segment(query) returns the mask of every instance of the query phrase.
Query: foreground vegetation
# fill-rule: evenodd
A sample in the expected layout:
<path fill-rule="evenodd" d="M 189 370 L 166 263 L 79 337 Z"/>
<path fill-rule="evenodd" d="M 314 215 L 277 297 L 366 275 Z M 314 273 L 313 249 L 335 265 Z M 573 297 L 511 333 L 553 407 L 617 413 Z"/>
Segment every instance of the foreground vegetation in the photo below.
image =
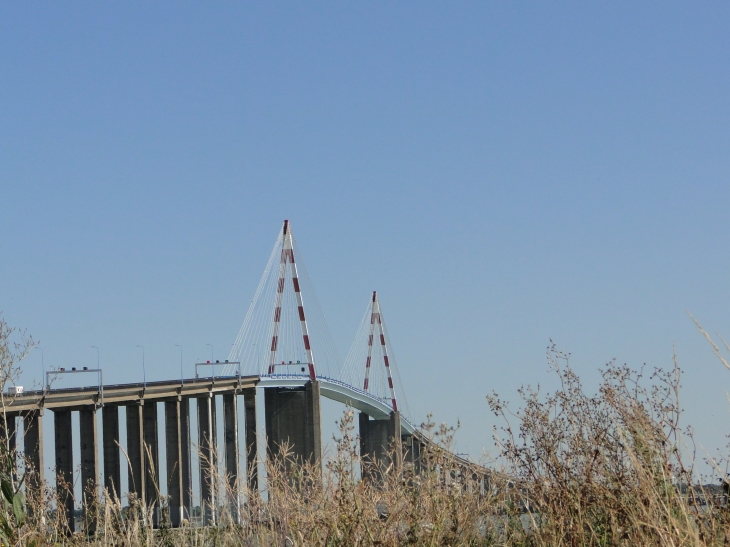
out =
<path fill-rule="evenodd" d="M 730 510 L 726 509 L 724 484 L 716 480 L 714 489 L 701 486 L 694 467 L 691 433 L 680 431 L 679 369 L 655 370 L 649 376 L 611 363 L 602 372 L 602 382 L 596 394 L 588 395 L 564 355 L 551 346 L 547 357 L 562 387 L 546 396 L 529 389 L 521 390 L 522 407 L 512 412 L 496 394 L 487 397 L 492 411 L 505 422 L 497 433 L 500 470 L 485 474 L 465 467 L 450 454 L 453 430 L 425 423 L 422 430 L 433 440 L 418 464 L 384 468 L 381 481 L 361 481 L 353 412 L 346 412 L 341 421 L 335 449 L 322 470 L 285 461 L 267 462 L 266 490 L 260 494 L 243 490 L 240 520 L 232 518 L 236 508 L 222 507 L 218 527 L 165 526 L 166 507 L 162 507 L 163 527 L 152 530 L 152 510 L 133 500 L 128 508 L 106 493 L 86 520 L 95 523 L 95 532 L 69 536 L 51 508 L 56 506 L 55 487 L 23 499 L 27 479 L 22 464 L 15 474 L 9 464 L 9 445 L 0 446 L 2 497 L 0 504 L 0 540 L 4 545 L 165 546 L 442 545 L 553 546 L 666 545 L 684 546 L 727 545 L 730 540 Z M 13 333 L 0 318 L 0 372 L 5 382 L 12 381 L 19 360 L 33 345 L 26 337 L 13 349 L 8 341 Z"/>

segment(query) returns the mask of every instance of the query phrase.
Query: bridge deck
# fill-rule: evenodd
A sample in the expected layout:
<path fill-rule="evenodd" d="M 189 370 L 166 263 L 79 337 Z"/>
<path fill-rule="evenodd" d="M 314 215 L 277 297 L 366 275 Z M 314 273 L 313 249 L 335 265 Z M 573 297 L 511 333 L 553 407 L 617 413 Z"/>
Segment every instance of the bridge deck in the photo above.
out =
<path fill-rule="evenodd" d="M 222 393 L 257 387 L 299 387 L 310 381 L 308 377 L 278 375 L 261 377 L 257 375 L 239 377 L 233 376 L 210 378 L 194 378 L 172 381 L 157 381 L 142 383 L 103 385 L 103 405 L 122 405 L 144 400 L 157 401 L 182 397 L 194 397 L 210 393 Z M 19 395 L 5 395 L 6 411 L 14 414 L 45 408 L 53 410 L 63 408 L 69 409 L 89 405 L 102 405 L 102 398 L 98 386 L 27 391 Z M 321 395 L 366 413 L 376 419 L 387 419 L 391 409 L 385 402 L 359 389 L 334 379 L 319 376 L 322 387 Z M 406 435 L 413 435 L 422 443 L 431 444 L 431 440 L 408 420 L 401 416 L 401 434 Z M 488 472 L 484 467 L 454 454 L 455 461 L 466 468 L 476 469 L 482 472 Z"/>
<path fill-rule="evenodd" d="M 102 404 L 102 391 L 104 405 L 118 405 L 141 400 L 161 400 L 180 397 L 193 397 L 208 393 L 228 392 L 257 386 L 260 376 L 243 376 L 237 377 L 196 378 L 172 381 L 160 381 L 139 383 L 104 385 L 101 393 L 98 386 L 27 391 L 19 395 L 5 395 L 6 410 L 10 412 L 20 412 L 45 408 L 49 409 Z"/>

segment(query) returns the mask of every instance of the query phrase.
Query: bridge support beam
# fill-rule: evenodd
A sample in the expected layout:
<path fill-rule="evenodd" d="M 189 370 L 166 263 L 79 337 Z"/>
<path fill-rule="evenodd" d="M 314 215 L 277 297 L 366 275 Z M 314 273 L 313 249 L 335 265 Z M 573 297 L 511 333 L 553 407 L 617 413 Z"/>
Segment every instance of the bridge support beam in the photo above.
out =
<path fill-rule="evenodd" d="M 24 446 L 25 456 L 32 468 L 27 477 L 27 486 L 26 495 L 33 502 L 26 504 L 31 515 L 33 507 L 42 507 L 43 498 L 44 472 L 43 443 L 43 432 L 42 423 L 43 409 L 30 411 L 23 414 L 24 432 Z"/>
<path fill-rule="evenodd" d="M 414 435 L 403 435 L 402 440 L 403 438 L 404 461 L 411 469 L 413 474 L 417 475 L 421 473 L 421 452 L 423 447 L 421 441 Z"/>
<path fill-rule="evenodd" d="M 321 427 L 320 404 L 320 383 L 316 381 L 310 381 L 302 388 L 265 388 L 265 415 L 267 442 L 267 458 L 275 458 L 279 456 L 283 445 L 287 444 L 294 459 L 300 463 L 305 462 L 315 465 L 321 465 Z M 292 462 L 285 462 L 288 469 Z"/>
<path fill-rule="evenodd" d="M 144 504 L 145 498 L 145 457 L 143 433 L 143 426 L 142 405 L 138 402 L 126 406 L 127 451 L 127 455 L 129 459 L 128 466 L 128 488 L 130 493 L 136 494 L 138 500 Z"/>
<path fill-rule="evenodd" d="M 70 410 L 64 409 L 54 410 L 54 430 L 57 492 L 59 505 L 58 512 L 61 528 L 68 534 L 75 532 L 73 488 L 73 462 L 72 415 Z"/>
<path fill-rule="evenodd" d="M 120 450 L 119 441 L 119 410 L 118 406 L 103 406 L 102 411 L 103 435 L 102 441 L 103 445 L 104 477 L 104 487 L 111 500 L 122 498 L 121 486 Z"/>
<path fill-rule="evenodd" d="M 158 494 L 158 490 L 160 482 L 158 448 L 158 423 L 157 402 L 153 400 L 147 402 L 142 406 L 143 422 L 143 434 L 145 458 L 145 498 L 147 505 L 153 504 L 152 523 L 155 528 L 159 527 L 160 513 L 160 502 Z"/>
<path fill-rule="evenodd" d="M 216 509 L 217 505 L 216 494 L 216 472 L 217 468 L 216 449 L 216 412 L 215 399 L 212 392 L 205 396 L 197 398 L 198 420 L 198 433 L 200 476 L 201 507 L 203 511 L 203 521 L 205 525 L 215 525 L 217 520 Z"/>
<path fill-rule="evenodd" d="M 223 394 L 224 434 L 225 470 L 225 475 L 230 505 L 231 518 L 237 523 L 240 523 L 240 504 L 238 450 L 238 437 L 237 394 L 234 392 Z"/>
<path fill-rule="evenodd" d="M 394 410 L 387 420 L 371 420 L 367 414 L 362 412 L 359 415 L 360 443 L 360 452 L 362 464 L 361 472 L 363 477 L 379 482 L 384 481 L 383 472 L 392 466 L 392 470 L 399 472 L 402 466 L 402 451 L 400 413 Z"/>
<path fill-rule="evenodd" d="M 170 524 L 174 527 L 179 527 L 184 517 L 183 496 L 183 477 L 184 473 L 182 463 L 183 444 L 181 410 L 181 400 L 165 401 L 165 426 L 167 477 L 167 490 L 169 498 Z"/>
<path fill-rule="evenodd" d="M 189 398 L 184 397 L 179 401 L 180 427 L 181 463 L 180 461 L 183 512 L 181 519 L 190 518 L 192 511 L 192 480 L 191 457 L 191 450 Z"/>
<path fill-rule="evenodd" d="M 94 533 L 96 529 L 96 518 L 94 514 L 96 502 L 98 497 L 98 487 L 97 478 L 99 469 L 98 462 L 98 441 L 96 408 L 92 406 L 86 406 L 79 409 L 81 476 L 83 517 L 85 524 L 85 532 Z"/>
<path fill-rule="evenodd" d="M 256 387 L 243 390 L 245 413 L 245 436 L 246 456 L 247 476 L 249 495 L 254 495 L 258 490 L 258 465 L 257 442 L 256 409 Z"/>

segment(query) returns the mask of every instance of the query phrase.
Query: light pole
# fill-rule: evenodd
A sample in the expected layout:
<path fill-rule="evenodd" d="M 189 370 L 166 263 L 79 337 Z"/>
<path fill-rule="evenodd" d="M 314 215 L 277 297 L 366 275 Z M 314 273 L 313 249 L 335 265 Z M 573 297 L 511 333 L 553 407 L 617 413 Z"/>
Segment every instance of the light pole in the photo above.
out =
<path fill-rule="evenodd" d="M 96 346 L 92 346 L 94 345 L 90 346 L 97 351 L 97 369 L 100 368 L 99 363 L 99 348 Z"/>
<path fill-rule="evenodd" d="M 143 384 L 145 391 L 146 389 L 146 380 L 145 359 L 145 355 L 144 346 L 142 345 L 137 345 L 137 347 L 142 349 L 142 357 L 143 377 Z"/>
<path fill-rule="evenodd" d="M 180 363 L 181 381 L 181 385 L 184 385 L 183 366 L 183 359 L 182 355 L 183 351 L 182 345 L 178 344 L 175 344 L 175 346 L 180 348 Z"/>
<path fill-rule="evenodd" d="M 38 346 L 35 347 L 41 351 L 42 361 L 42 380 L 41 387 L 45 386 L 45 376 L 44 355 L 44 351 L 42 347 Z"/>
<path fill-rule="evenodd" d="M 206 345 L 211 347 L 211 364 L 215 363 L 214 362 L 213 358 L 214 356 L 214 348 L 212 344 L 208 343 Z M 215 367 L 213 364 L 212 368 L 213 374 L 213 378 L 215 378 Z"/>

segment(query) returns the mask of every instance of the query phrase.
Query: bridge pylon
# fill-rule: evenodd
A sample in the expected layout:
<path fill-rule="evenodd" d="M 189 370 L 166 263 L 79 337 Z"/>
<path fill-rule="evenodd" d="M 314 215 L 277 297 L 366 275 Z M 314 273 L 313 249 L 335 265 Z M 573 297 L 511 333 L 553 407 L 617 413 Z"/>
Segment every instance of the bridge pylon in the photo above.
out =
<path fill-rule="evenodd" d="M 395 365 L 377 291 L 373 291 L 360 327 L 343 369 L 342 381 L 355 385 L 360 384 L 366 395 L 375 397 L 391 408 L 388 414 L 378 413 L 372 416 L 362 410 L 359 417 L 360 453 L 362 464 L 362 476 L 376 482 L 383 482 L 382 472 L 387 468 L 400 470 L 403 462 L 403 443 L 408 442 L 401 434 L 401 412 L 398 396 L 403 395 L 402 388 L 397 395 L 396 388 L 397 369 L 394 373 Z"/>
<path fill-rule="evenodd" d="M 313 353 L 311 347 L 309 333 L 299 281 L 299 276 L 294 254 L 293 237 L 291 227 L 288 220 L 284 220 L 282 231 L 282 246 L 276 296 L 273 317 L 273 329 L 270 352 L 270 358 L 268 370 L 269 375 L 274 374 L 277 363 L 277 351 L 279 347 L 279 334 L 282 312 L 282 305 L 286 282 L 287 265 L 289 267 L 292 286 L 295 296 L 300 325 L 310 380 L 316 380 L 316 373 Z"/>
<path fill-rule="evenodd" d="M 380 308 L 380 304 L 377 297 L 377 291 L 373 291 L 371 303 L 370 332 L 368 340 L 367 358 L 365 366 L 364 391 L 368 393 L 369 387 L 370 372 L 372 360 L 372 352 L 374 341 L 374 336 L 377 335 L 381 348 L 384 365 L 387 376 L 388 386 L 390 394 L 391 405 L 394 411 L 398 411 L 395 389 L 392 376 L 385 334 L 383 326 L 382 314 Z"/>

